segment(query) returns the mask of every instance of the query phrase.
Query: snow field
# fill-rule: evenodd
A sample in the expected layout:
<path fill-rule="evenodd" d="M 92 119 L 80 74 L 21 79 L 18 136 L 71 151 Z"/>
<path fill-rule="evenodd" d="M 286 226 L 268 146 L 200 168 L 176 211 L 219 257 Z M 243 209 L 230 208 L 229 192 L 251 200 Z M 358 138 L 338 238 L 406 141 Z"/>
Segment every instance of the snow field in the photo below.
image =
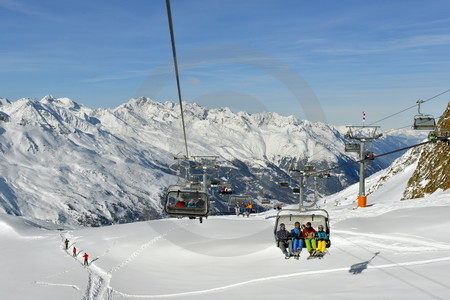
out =
<path fill-rule="evenodd" d="M 428 201 L 436 200 L 442 206 L 422 207 L 420 202 L 402 201 L 405 207 L 372 216 L 354 217 L 358 210 L 340 209 L 348 217 L 334 224 L 332 230 L 332 246 L 324 259 L 306 260 L 305 250 L 299 261 L 285 260 L 273 240 L 273 218 L 269 218 L 275 211 L 248 218 L 236 217 L 210 217 L 201 224 L 197 220 L 169 219 L 97 228 L 87 228 L 65 232 L 51 231 L 28 227 L 18 222 L 1 216 L 2 256 L 14 258 L 3 262 L 0 295 L 1 299 L 55 299 L 59 297 L 66 299 L 191 299 L 229 299 L 235 297 L 242 299 L 266 299 L 276 297 L 289 297 L 307 293 L 312 300 L 327 297 L 338 299 L 372 299 L 382 297 L 397 299 L 444 299 L 450 290 L 448 271 L 450 264 L 450 238 L 445 234 L 450 222 L 446 216 L 450 215 L 450 201 L 447 193 L 428 197 Z M 81 250 L 87 251 L 91 258 L 100 257 L 88 268 L 82 267 L 81 254 L 75 259 L 62 248 L 65 235 Z M 389 204 L 380 203 L 386 210 Z M 17 226 L 20 230 L 12 231 Z"/>

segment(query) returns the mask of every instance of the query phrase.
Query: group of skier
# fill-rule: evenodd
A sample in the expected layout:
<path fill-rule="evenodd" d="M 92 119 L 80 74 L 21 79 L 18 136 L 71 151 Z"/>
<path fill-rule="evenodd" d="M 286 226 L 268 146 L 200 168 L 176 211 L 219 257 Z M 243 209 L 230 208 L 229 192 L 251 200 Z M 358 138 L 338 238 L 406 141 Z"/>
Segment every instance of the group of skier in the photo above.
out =
<path fill-rule="evenodd" d="M 239 216 L 241 213 L 243 217 L 244 216 L 250 217 L 249 216 L 253 211 L 253 205 L 250 203 L 246 205 L 245 204 L 241 204 L 237 203 L 235 207 L 235 212 L 236 216 Z"/>
<path fill-rule="evenodd" d="M 175 204 L 175 207 L 183 207 L 196 208 L 200 208 L 204 207 L 205 203 L 205 201 L 201 198 L 197 199 L 197 201 L 193 199 L 192 199 L 188 202 L 185 201 L 184 197 L 180 196 Z"/>
<path fill-rule="evenodd" d="M 89 265 L 88 261 L 89 255 L 85 252 L 83 256 L 82 256 L 84 260 L 83 264 L 84 266 L 88 266 Z M 72 253 L 73 257 L 77 257 L 79 253 L 76 247 L 74 246 L 73 245 Z M 66 238 L 64 242 L 65 246 L 65 250 L 68 251 L 69 249 L 69 240 Z"/>
<path fill-rule="evenodd" d="M 293 256 L 298 259 L 303 248 L 306 247 L 311 257 L 318 256 L 323 256 L 326 250 L 326 244 L 329 238 L 328 234 L 324 230 L 323 225 L 319 225 L 317 231 L 312 227 L 310 221 L 301 227 L 299 222 L 295 222 L 294 227 L 291 231 L 286 230 L 286 227 L 284 223 L 279 224 L 279 229 L 276 233 L 276 237 L 277 245 L 281 250 L 287 259 Z"/>

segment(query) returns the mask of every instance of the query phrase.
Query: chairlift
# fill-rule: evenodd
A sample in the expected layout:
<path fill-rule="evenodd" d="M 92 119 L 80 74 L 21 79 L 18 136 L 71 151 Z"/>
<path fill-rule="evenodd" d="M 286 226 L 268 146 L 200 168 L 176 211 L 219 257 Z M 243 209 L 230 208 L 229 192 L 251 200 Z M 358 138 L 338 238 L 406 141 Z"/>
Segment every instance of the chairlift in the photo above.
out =
<path fill-rule="evenodd" d="M 218 187 L 220 183 L 218 180 L 214 180 L 210 181 L 210 187 Z"/>
<path fill-rule="evenodd" d="M 418 115 L 414 117 L 414 122 L 413 129 L 416 130 L 434 130 L 436 127 L 435 119 L 432 116 L 428 115 Z"/>
<path fill-rule="evenodd" d="M 276 233 L 279 229 L 280 224 L 285 224 L 286 230 L 291 230 L 296 227 L 294 223 L 299 222 L 301 226 L 306 225 L 307 221 L 311 223 L 312 228 L 317 229 L 319 225 L 323 226 L 325 232 L 328 234 L 329 238 L 326 244 L 327 249 L 331 246 L 330 233 L 329 215 L 327 211 L 323 209 L 308 209 L 304 210 L 294 209 L 281 209 L 277 214 L 274 227 L 274 231 L 275 243 L 276 241 Z"/>
<path fill-rule="evenodd" d="M 414 118 L 414 122 L 413 129 L 416 130 L 434 130 L 436 127 L 436 123 L 434 118 L 432 115 L 422 114 L 420 111 L 420 104 L 424 103 L 424 101 L 423 100 L 419 100 L 417 101 L 418 105 L 418 113 Z"/>
<path fill-rule="evenodd" d="M 369 151 L 365 151 L 364 156 L 365 159 L 368 160 L 373 160 L 375 159 L 374 154 L 373 152 Z"/>
<path fill-rule="evenodd" d="M 231 195 L 233 193 L 232 190 L 231 185 L 227 184 L 228 185 L 219 186 L 218 189 L 219 194 L 224 195 Z"/>
<path fill-rule="evenodd" d="M 194 217 L 199 217 L 202 223 L 202 217 L 207 217 L 209 213 L 210 207 L 210 202 L 206 193 L 200 190 L 187 188 L 186 186 L 170 186 L 167 193 L 164 207 L 164 211 L 171 216 L 182 217 L 186 216 L 196 218 Z"/>
<path fill-rule="evenodd" d="M 294 195 L 299 195 L 300 193 L 300 189 L 298 188 L 293 188 L 292 191 Z"/>
<path fill-rule="evenodd" d="M 428 139 L 431 141 L 435 140 L 440 141 L 448 141 L 449 139 L 450 132 L 446 131 L 433 131 L 428 134 Z"/>
<path fill-rule="evenodd" d="M 346 142 L 345 145 L 345 152 L 360 152 L 361 148 L 361 147 L 360 143 L 348 142 Z"/>
<path fill-rule="evenodd" d="M 289 188 L 289 182 L 279 182 L 278 184 L 280 188 Z"/>
<path fill-rule="evenodd" d="M 315 167 L 311 165 L 307 165 L 304 167 L 304 171 L 307 172 L 311 172 L 315 171 Z"/>
<path fill-rule="evenodd" d="M 253 206 L 253 197 L 252 197 L 248 195 L 233 195 L 235 196 L 230 196 L 228 200 L 228 208 L 232 208 L 236 206 L 237 205 L 243 205 L 248 206 L 246 205 L 252 204 Z"/>
<path fill-rule="evenodd" d="M 322 173 L 317 176 L 320 178 L 330 178 L 331 176 L 331 174 L 329 173 Z"/>
<path fill-rule="evenodd" d="M 270 205 L 271 203 L 272 202 L 268 199 L 265 198 L 261 200 L 261 204 L 264 205 Z"/>
<path fill-rule="evenodd" d="M 246 195 L 241 194 L 243 195 L 238 195 L 230 196 L 228 200 L 228 209 L 230 212 L 236 208 L 236 207 L 243 208 L 247 208 L 248 205 L 251 205 L 253 209 L 253 197 Z"/>

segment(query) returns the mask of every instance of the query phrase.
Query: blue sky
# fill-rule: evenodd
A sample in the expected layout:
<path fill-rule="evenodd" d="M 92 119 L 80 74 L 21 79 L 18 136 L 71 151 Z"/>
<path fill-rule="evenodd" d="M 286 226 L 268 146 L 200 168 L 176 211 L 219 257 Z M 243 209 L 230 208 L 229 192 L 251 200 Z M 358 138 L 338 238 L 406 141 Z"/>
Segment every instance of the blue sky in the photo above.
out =
<path fill-rule="evenodd" d="M 325 119 L 328 123 L 339 125 L 361 125 L 361 111 L 367 111 L 367 124 L 415 104 L 416 99 L 427 99 L 450 88 L 450 1 L 357 1 L 249 0 L 245 1 L 193 0 L 171 0 L 184 101 L 197 102 L 208 107 L 229 106 L 234 110 L 269 111 L 315 120 Z M 165 0 L 150 0 L 112 1 L 0 0 L 0 95 L 13 101 L 24 97 L 41 98 L 48 94 L 58 97 L 66 97 L 92 108 L 102 107 L 113 108 L 137 96 L 148 96 L 158 101 L 177 100 Z M 450 92 L 424 104 L 422 111 L 439 116 L 450 100 Z M 415 113 L 413 109 L 379 124 L 385 129 L 407 126 Z"/>

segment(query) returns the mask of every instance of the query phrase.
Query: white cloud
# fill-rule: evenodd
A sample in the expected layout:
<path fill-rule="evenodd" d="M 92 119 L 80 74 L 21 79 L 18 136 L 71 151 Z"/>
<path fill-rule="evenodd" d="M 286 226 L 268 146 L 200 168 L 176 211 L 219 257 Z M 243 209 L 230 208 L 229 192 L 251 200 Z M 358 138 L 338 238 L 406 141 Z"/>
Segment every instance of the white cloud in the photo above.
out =
<path fill-rule="evenodd" d="M 416 36 L 408 38 L 393 40 L 385 41 L 375 44 L 369 45 L 365 48 L 356 48 L 352 49 L 346 48 L 334 48 L 317 51 L 322 53 L 349 55 L 380 53 L 390 52 L 399 50 L 403 50 L 435 46 L 450 45 L 450 34 L 441 34 L 439 35 L 424 35 Z"/>

